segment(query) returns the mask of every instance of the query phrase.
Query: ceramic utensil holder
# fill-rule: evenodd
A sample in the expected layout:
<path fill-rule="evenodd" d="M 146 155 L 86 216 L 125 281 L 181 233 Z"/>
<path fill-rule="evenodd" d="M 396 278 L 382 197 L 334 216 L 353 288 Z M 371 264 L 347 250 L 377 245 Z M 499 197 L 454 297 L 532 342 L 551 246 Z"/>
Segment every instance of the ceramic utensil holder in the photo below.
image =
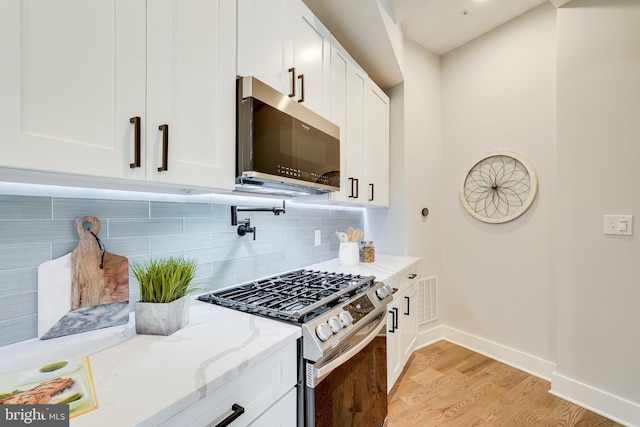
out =
<path fill-rule="evenodd" d="M 342 266 L 357 266 L 359 262 L 359 248 L 357 242 L 341 242 L 339 248 L 339 264 Z"/>

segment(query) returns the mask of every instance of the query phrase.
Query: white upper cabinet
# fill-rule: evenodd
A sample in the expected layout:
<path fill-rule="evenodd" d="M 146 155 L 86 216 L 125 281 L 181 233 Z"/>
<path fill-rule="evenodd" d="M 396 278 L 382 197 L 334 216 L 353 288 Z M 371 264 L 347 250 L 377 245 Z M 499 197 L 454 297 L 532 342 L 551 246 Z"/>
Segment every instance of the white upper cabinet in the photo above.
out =
<path fill-rule="evenodd" d="M 152 0 L 147 3 L 147 66 L 146 175 L 149 180 L 175 184 L 230 189 L 234 187 L 235 157 L 235 2 L 231 0 Z M 163 141 L 167 131 L 159 129 L 164 125 L 168 125 L 168 154 L 165 150 Z M 168 170 L 160 170 L 166 161 Z"/>
<path fill-rule="evenodd" d="M 375 206 L 388 207 L 389 203 L 389 97 L 372 82 L 369 83 L 365 97 L 365 137 L 366 145 L 363 151 L 364 159 L 366 201 L 370 205 Z"/>
<path fill-rule="evenodd" d="M 331 71 L 331 120 L 340 127 L 341 149 L 341 190 L 331 194 L 331 200 L 355 204 L 387 207 L 389 198 L 389 99 L 348 54 L 334 38 L 332 42 Z"/>
<path fill-rule="evenodd" d="M 132 180 L 148 180 L 191 186 L 222 188 L 233 188 L 234 78 L 235 3 L 231 1 L 127 0 L 5 0 L 0 6 L 0 56 L 3 62 L 0 85 L 3 95 L 0 99 L 0 146 L 3 150 L 0 163 L 3 167 Z M 162 133 L 158 127 L 163 124 L 169 127 L 168 171 L 157 172 L 161 163 Z M 136 134 L 139 134 L 139 167 L 136 167 Z"/>
<path fill-rule="evenodd" d="M 0 158 L 1 166 L 125 178 L 144 178 L 144 173 L 129 168 L 133 136 L 131 117 L 145 115 L 145 26 L 145 0 L 139 0 L 48 0 L 32 1 L 6 0 L 0 4 L 1 37 L 0 54 L 3 64 L 0 76 L 1 108 L 0 144 L 3 154 Z"/>
<path fill-rule="evenodd" d="M 331 44 L 329 31 L 300 0 L 238 0 L 238 42 L 237 71 L 239 75 L 256 77 L 279 91 L 292 97 L 308 108 L 330 119 L 330 64 Z"/>
<path fill-rule="evenodd" d="M 341 174 L 340 191 L 331 194 L 331 200 L 345 202 L 360 202 L 365 200 L 364 194 L 360 195 L 360 185 L 363 181 L 364 115 L 364 107 L 367 79 L 367 75 L 336 40 L 332 38 L 331 71 L 331 120 L 340 127 L 341 155 Z"/>

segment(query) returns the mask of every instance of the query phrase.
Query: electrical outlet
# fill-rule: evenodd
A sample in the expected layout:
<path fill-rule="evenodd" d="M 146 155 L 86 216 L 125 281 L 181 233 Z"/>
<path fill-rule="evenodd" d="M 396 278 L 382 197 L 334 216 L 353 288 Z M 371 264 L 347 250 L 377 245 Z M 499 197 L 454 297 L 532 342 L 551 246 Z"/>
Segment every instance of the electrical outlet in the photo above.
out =
<path fill-rule="evenodd" d="M 604 234 L 611 235 L 624 235 L 631 236 L 633 233 L 633 215 L 604 215 Z"/>
<path fill-rule="evenodd" d="M 315 246 L 320 246 L 321 244 L 321 230 L 315 230 Z"/>

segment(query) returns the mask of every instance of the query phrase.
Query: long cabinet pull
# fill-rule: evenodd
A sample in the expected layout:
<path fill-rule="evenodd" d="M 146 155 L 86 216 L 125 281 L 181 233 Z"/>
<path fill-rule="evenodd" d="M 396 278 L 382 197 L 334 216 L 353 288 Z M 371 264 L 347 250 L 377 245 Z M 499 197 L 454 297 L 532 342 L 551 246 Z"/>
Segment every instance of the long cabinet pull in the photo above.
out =
<path fill-rule="evenodd" d="M 391 310 L 389 310 L 389 314 L 393 315 L 391 325 L 391 329 L 388 330 L 388 332 L 393 333 L 395 333 L 396 324 L 395 317 L 395 312 Z"/>
<path fill-rule="evenodd" d="M 412 280 L 413 279 L 418 276 L 417 275 L 416 273 L 412 273 L 409 277 L 408 275 L 408 279 Z"/>
<path fill-rule="evenodd" d="M 288 96 L 291 97 L 295 97 L 295 86 L 296 88 L 295 79 L 295 67 L 293 67 L 288 69 L 288 72 L 291 73 L 291 91 Z"/>
<path fill-rule="evenodd" d="M 168 160 L 169 138 L 169 127 L 166 123 L 159 126 L 159 130 L 163 132 L 162 143 L 162 166 L 158 168 L 158 172 L 167 171 L 168 169 Z"/>
<path fill-rule="evenodd" d="M 300 103 L 304 102 L 304 87 L 305 89 L 304 80 L 304 74 L 300 74 L 298 77 L 298 78 L 301 82 L 301 96 L 299 100 L 298 98 L 298 102 Z"/>
<path fill-rule="evenodd" d="M 350 193 L 348 197 L 349 198 L 353 198 L 354 196 L 354 178 L 350 177 L 348 179 L 350 183 Z"/>
<path fill-rule="evenodd" d="M 130 122 L 134 125 L 134 162 L 130 164 L 130 168 L 136 168 L 141 166 L 141 125 L 141 121 L 140 117 L 137 116 L 130 118 Z"/>
<path fill-rule="evenodd" d="M 410 315 L 410 297 L 406 296 L 403 298 L 405 298 L 407 303 L 405 315 Z"/>
<path fill-rule="evenodd" d="M 230 425 L 230 424 L 244 413 L 245 409 L 241 406 L 237 404 L 233 404 L 231 410 L 234 412 L 227 417 L 219 423 L 213 427 L 226 427 Z"/>
<path fill-rule="evenodd" d="M 399 309 L 394 307 L 394 308 L 391 309 L 394 310 L 395 314 L 394 319 L 394 328 L 396 331 L 399 327 L 398 326 L 398 317 L 399 319 L 398 313 Z"/>
<path fill-rule="evenodd" d="M 370 183 L 369 185 L 371 190 L 371 199 L 370 197 L 369 201 L 373 201 L 374 199 L 374 183 Z"/>
<path fill-rule="evenodd" d="M 358 198 L 359 196 L 359 180 L 358 178 L 354 178 L 355 184 L 355 196 L 354 194 L 353 198 Z"/>

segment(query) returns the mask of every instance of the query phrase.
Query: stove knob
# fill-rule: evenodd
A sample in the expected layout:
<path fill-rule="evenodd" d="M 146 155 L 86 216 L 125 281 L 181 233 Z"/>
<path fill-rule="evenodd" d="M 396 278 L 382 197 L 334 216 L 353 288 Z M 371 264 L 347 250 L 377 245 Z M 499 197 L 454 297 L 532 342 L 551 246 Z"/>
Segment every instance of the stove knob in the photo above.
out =
<path fill-rule="evenodd" d="M 337 317 L 331 317 L 328 321 L 329 326 L 331 330 L 334 334 L 339 333 L 342 328 L 342 326 L 340 322 Z"/>
<path fill-rule="evenodd" d="M 347 327 L 353 323 L 353 318 L 349 312 L 348 311 L 344 311 L 339 314 L 339 319 L 341 320 L 343 327 Z"/>
<path fill-rule="evenodd" d="M 325 323 L 320 323 L 316 328 L 316 334 L 319 339 L 324 342 L 328 340 L 331 336 L 332 335 L 328 325 Z"/>
<path fill-rule="evenodd" d="M 386 287 L 382 287 L 377 290 L 376 291 L 376 296 L 381 300 L 382 300 L 389 296 L 389 292 L 387 288 Z"/>

